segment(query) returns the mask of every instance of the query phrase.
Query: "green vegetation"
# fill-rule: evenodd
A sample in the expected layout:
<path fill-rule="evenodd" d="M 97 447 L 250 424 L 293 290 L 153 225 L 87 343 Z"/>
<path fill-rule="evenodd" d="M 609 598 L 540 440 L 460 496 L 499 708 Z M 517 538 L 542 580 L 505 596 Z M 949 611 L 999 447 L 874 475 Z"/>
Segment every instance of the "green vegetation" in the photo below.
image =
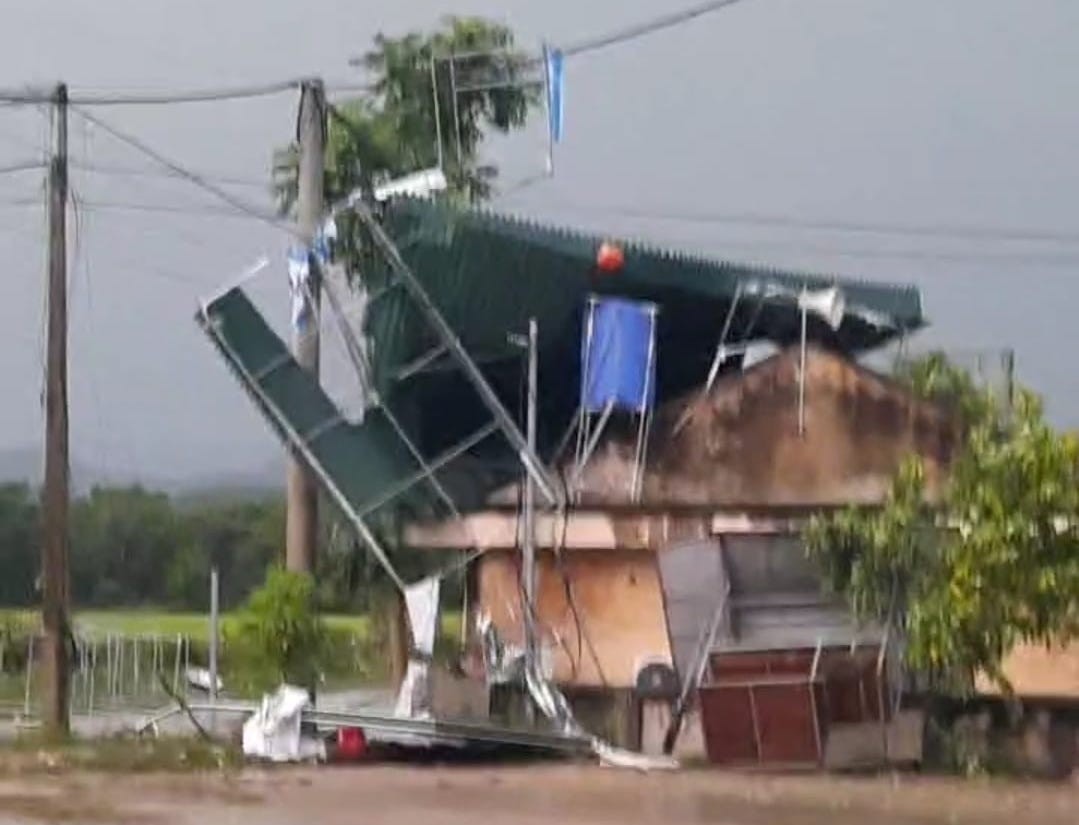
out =
<path fill-rule="evenodd" d="M 222 610 L 235 610 L 263 580 L 269 567 L 280 560 L 284 531 L 284 503 L 279 497 L 243 502 L 225 500 L 180 506 L 164 494 L 133 488 L 100 488 L 73 502 L 71 538 L 71 595 L 77 615 L 85 624 L 122 632 L 203 633 L 199 618 L 184 613 L 207 611 L 210 567 L 216 565 L 220 573 Z M 36 493 L 25 484 L 0 485 L 0 587 L 0 605 L 11 608 L 36 606 L 40 597 L 36 584 L 40 550 L 39 530 L 40 514 Z M 383 580 L 380 568 L 333 518 L 333 508 L 323 509 L 328 515 L 320 538 L 317 597 L 321 611 L 357 616 L 370 612 L 374 592 Z M 403 550 L 398 552 L 418 577 L 432 561 L 429 556 L 405 559 Z M 448 605 L 460 598 L 459 579 L 446 582 Z"/>
<path fill-rule="evenodd" d="M 1007 410 L 975 386 L 970 377 L 937 354 L 904 368 L 901 375 L 917 394 L 940 402 L 953 411 L 963 436 L 944 488 L 932 501 L 928 495 L 922 463 L 913 457 L 902 465 L 882 509 L 853 509 L 813 520 L 806 533 L 808 551 L 821 565 L 832 588 L 847 597 L 860 617 L 882 621 L 892 618 L 906 633 L 908 661 L 945 685 L 968 690 L 975 672 L 984 672 L 1009 691 L 1000 666 L 1004 656 L 1018 642 L 1048 643 L 1079 635 L 1079 443 L 1074 436 L 1057 434 L 1045 421 L 1040 400 L 1023 389 Z"/>
<path fill-rule="evenodd" d="M 310 575 L 295 573 L 276 567 L 269 571 L 264 585 L 252 593 L 242 611 L 225 627 L 225 638 L 237 671 L 242 670 L 254 689 L 268 690 L 283 682 L 314 687 L 331 652 L 328 629 L 317 612 L 314 581 Z"/>
<path fill-rule="evenodd" d="M 449 61 L 435 60 L 436 85 L 432 83 L 432 57 L 443 58 L 453 53 L 474 55 L 456 62 L 456 83 L 459 88 L 497 81 L 505 83 L 521 77 L 529 68 L 529 57 L 514 48 L 514 32 L 502 25 L 476 17 L 446 17 L 438 29 L 429 33 L 411 33 L 395 38 L 377 35 L 373 48 L 361 58 L 373 87 L 371 93 L 338 105 L 346 124 L 335 118 L 329 120 L 324 197 L 334 202 L 356 189 L 422 169 L 434 167 L 438 160 L 437 135 L 442 134 L 441 152 L 451 196 L 474 201 L 490 197 L 498 171 L 496 166 L 479 162 L 479 150 L 487 131 L 508 132 L 525 124 L 529 110 L 540 102 L 539 87 L 520 88 L 506 85 L 490 90 L 459 91 L 455 116 Z M 275 153 L 275 185 L 282 210 L 287 212 L 295 203 L 298 154 L 294 145 Z M 438 104 L 433 92 L 437 84 Z"/>

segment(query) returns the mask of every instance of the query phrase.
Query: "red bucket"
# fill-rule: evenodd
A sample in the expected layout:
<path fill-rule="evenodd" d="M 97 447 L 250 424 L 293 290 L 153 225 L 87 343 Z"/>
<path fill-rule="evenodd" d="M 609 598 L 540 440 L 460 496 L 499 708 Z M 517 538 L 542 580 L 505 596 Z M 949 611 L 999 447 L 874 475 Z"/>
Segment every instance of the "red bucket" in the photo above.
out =
<path fill-rule="evenodd" d="M 367 741 L 363 729 L 354 727 L 343 727 L 337 731 L 336 756 L 338 761 L 360 761 L 367 755 Z"/>

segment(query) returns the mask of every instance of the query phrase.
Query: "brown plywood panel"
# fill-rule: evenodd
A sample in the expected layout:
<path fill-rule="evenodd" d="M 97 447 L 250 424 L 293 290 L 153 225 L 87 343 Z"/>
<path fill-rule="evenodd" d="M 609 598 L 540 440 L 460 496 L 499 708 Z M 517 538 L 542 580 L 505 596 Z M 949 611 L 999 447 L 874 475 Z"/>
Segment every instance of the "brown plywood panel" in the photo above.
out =
<path fill-rule="evenodd" d="M 761 749 L 761 761 L 767 763 L 817 763 L 820 757 L 817 741 L 816 722 L 810 684 L 800 685 L 760 685 L 752 688 L 760 733 Z"/>
<path fill-rule="evenodd" d="M 859 649 L 853 656 L 848 650 L 830 650 L 822 654 L 819 673 L 824 683 L 825 706 L 821 712 L 829 724 L 880 721 L 882 708 L 882 686 L 877 674 L 877 661 L 879 648 Z M 883 702 L 884 717 L 889 718 L 891 708 L 889 702 Z"/>
<path fill-rule="evenodd" d="M 748 689 L 709 686 L 700 689 L 699 696 L 702 729 L 708 758 L 712 763 L 723 764 L 757 762 L 759 757 L 753 723 L 753 709 Z"/>
<path fill-rule="evenodd" d="M 756 653 L 713 653 L 710 658 L 710 668 L 713 678 L 720 681 L 747 680 L 772 676 L 781 677 L 804 677 L 808 679 L 811 672 L 814 655 L 812 651 L 772 651 Z"/>
<path fill-rule="evenodd" d="M 633 688 L 637 670 L 646 661 L 672 662 L 655 554 L 640 550 L 610 555 L 585 552 L 564 552 L 561 567 L 550 553 L 541 553 L 538 559 L 537 613 L 544 644 L 552 653 L 555 679 L 560 684 L 585 687 Z M 486 611 L 504 639 L 516 644 L 523 643 L 522 614 L 519 585 L 519 564 L 517 554 L 510 551 L 491 551 L 477 560 L 477 610 Z M 580 633 L 567 595 L 562 570 L 569 580 L 581 623 Z M 589 651 L 589 639 L 594 649 L 598 665 Z"/>

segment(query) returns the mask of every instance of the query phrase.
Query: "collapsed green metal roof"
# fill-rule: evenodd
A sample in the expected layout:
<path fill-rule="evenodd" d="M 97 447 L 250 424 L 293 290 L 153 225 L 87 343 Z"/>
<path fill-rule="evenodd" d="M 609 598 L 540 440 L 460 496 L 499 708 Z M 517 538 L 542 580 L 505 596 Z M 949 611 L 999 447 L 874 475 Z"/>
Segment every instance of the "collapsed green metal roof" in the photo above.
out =
<path fill-rule="evenodd" d="M 657 404 L 702 385 L 713 359 L 723 321 L 736 301 L 728 342 L 769 339 L 783 345 L 798 340 L 801 320 L 797 299 L 799 291 L 838 287 L 845 297 L 846 311 L 838 330 L 811 314 L 808 320 L 808 339 L 850 353 L 864 351 L 924 325 L 919 291 L 913 286 L 898 286 L 737 264 L 624 243 L 625 265 L 617 274 L 600 274 L 595 266 L 597 250 L 606 237 L 567 230 L 486 211 L 465 210 L 429 201 L 402 200 L 389 205 L 382 219 L 417 277 L 511 412 L 518 410 L 523 356 L 509 336 L 524 331 L 530 316 L 538 319 L 540 362 L 540 452 L 550 447 L 571 420 L 578 402 L 582 318 L 590 293 L 650 301 L 660 306 L 657 328 Z M 437 344 L 405 294 L 389 290 L 369 306 L 366 329 L 373 346 L 373 371 L 383 397 L 409 410 L 426 448 L 440 450 L 476 427 L 478 411 L 471 405 L 460 376 L 437 360 L 414 372 L 407 367 L 420 361 Z M 373 295 L 384 282 L 377 268 L 368 271 L 364 279 Z"/>
<path fill-rule="evenodd" d="M 410 269 L 509 413 L 523 417 L 524 352 L 511 340 L 535 316 L 539 329 L 538 452 L 548 460 L 578 409 L 580 380 L 581 329 L 588 296 L 598 294 L 645 300 L 658 304 L 656 403 L 662 404 L 704 384 L 724 321 L 734 303 L 728 342 L 769 339 L 783 345 L 799 339 L 801 319 L 797 298 L 802 289 L 840 288 L 847 308 L 837 329 L 810 314 L 807 335 L 813 341 L 855 354 L 925 324 L 917 289 L 739 265 L 624 244 L 625 266 L 616 274 L 604 275 L 595 270 L 596 252 L 603 238 L 485 212 L 420 201 L 399 201 L 388 206 L 381 219 Z M 370 261 L 359 274 L 368 296 L 364 327 L 381 404 L 359 424 L 345 420 L 318 384 L 299 369 L 281 341 L 238 287 L 224 293 L 202 309 L 198 320 L 277 433 L 305 456 L 343 509 L 360 517 L 404 489 L 420 470 L 413 447 L 428 460 L 453 448 L 487 426 L 492 414 L 454 363 L 437 356 L 439 340 L 406 290 L 395 284 L 386 262 Z M 463 510 L 482 507 L 490 490 L 520 476 L 521 464 L 505 439 L 486 439 L 435 474 Z M 393 503 L 428 510 L 433 501 L 426 495 L 403 495 Z"/>
<path fill-rule="evenodd" d="M 919 291 L 913 286 L 898 286 L 736 264 L 625 243 L 625 266 L 620 272 L 608 276 L 595 271 L 596 252 L 604 238 L 484 211 L 464 210 L 429 201 L 401 200 L 388 207 L 384 220 L 410 265 L 467 348 L 480 361 L 518 357 L 506 334 L 523 331 L 529 317 L 538 318 L 542 350 L 567 346 L 577 358 L 582 311 L 589 293 L 648 300 L 660 306 L 659 344 L 661 395 L 666 373 L 671 386 L 681 386 L 703 376 L 713 356 L 721 325 L 739 289 L 743 292 L 730 331 L 731 341 L 769 339 L 781 344 L 798 339 L 800 316 L 794 297 L 801 289 L 841 288 L 848 310 L 838 331 L 811 316 L 809 338 L 849 352 L 863 351 L 924 325 Z M 375 373 L 383 378 L 423 354 L 430 342 L 416 314 L 407 312 L 403 295 L 379 302 L 371 314 L 370 332 L 376 348 Z"/>

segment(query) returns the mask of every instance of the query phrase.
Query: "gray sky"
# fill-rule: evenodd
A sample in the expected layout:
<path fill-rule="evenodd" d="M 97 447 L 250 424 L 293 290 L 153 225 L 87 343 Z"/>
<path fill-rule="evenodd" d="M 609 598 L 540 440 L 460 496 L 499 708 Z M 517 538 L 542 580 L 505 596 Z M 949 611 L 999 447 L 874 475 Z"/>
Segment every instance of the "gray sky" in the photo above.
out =
<path fill-rule="evenodd" d="M 738 259 L 919 285 L 933 326 L 917 343 L 966 348 L 1016 347 L 1020 379 L 1046 395 L 1055 422 L 1079 426 L 1079 379 L 1068 352 L 1079 342 L 1070 322 L 1079 306 L 1079 245 L 885 236 L 628 216 L 624 210 L 660 215 L 761 213 L 810 219 L 928 225 L 987 225 L 1079 233 L 1079 107 L 1079 4 L 1064 0 L 747 0 L 735 7 L 649 38 L 575 59 L 567 65 L 566 138 L 558 150 L 556 178 L 508 195 L 497 206 L 593 228 L 605 228 Z M 210 205 L 213 199 L 179 182 L 75 171 L 72 185 L 83 201 L 72 281 L 72 420 L 74 452 L 84 461 L 120 473 L 155 477 L 243 471 L 272 461 L 276 443 L 192 322 L 196 298 L 266 253 L 276 267 L 267 287 L 284 304 L 283 238 L 258 222 L 227 217 L 123 210 L 105 204 Z M 346 63 L 379 31 L 394 34 L 431 25 L 445 12 L 487 14 L 511 24 L 526 45 L 568 42 L 670 10 L 675 0 L 500 0 L 362 2 L 257 0 L 8 0 L 0 36 L 0 86 L 66 81 L 75 89 L 189 87 L 256 82 L 313 74 L 340 81 L 357 79 Z M 8 286 L 0 303 L 0 371 L 6 387 L 0 409 L 0 449 L 38 445 L 40 437 L 43 212 L 6 202 L 39 196 L 40 174 L 0 175 L 0 240 Z M 271 150 L 293 134 L 295 94 L 270 99 L 176 107 L 98 110 L 98 114 L 197 170 L 257 180 L 267 177 Z M 0 108 L 0 166 L 41 154 L 46 131 L 39 111 Z M 143 159 L 72 116 L 72 153 L 76 162 L 149 168 Z M 498 149 L 507 185 L 541 169 L 541 125 Z M 269 200 L 257 187 L 234 188 L 255 202 Z"/>

